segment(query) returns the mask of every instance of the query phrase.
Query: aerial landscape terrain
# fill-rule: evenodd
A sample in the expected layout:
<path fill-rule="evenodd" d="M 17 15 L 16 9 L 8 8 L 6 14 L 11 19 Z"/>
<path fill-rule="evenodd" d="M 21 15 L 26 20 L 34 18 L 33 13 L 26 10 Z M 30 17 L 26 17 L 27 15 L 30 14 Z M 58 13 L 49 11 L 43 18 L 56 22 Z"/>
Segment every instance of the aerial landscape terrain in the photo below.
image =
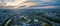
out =
<path fill-rule="evenodd" d="M 60 26 L 60 0 L 0 0 L 0 26 Z"/>

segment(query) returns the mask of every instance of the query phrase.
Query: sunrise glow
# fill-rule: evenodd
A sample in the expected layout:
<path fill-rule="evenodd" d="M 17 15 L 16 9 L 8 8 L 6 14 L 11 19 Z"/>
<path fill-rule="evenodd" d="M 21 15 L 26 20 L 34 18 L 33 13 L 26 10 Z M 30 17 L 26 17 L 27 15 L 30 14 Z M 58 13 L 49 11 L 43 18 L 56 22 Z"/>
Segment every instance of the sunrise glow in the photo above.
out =
<path fill-rule="evenodd" d="M 4 7 L 9 6 L 15 6 L 17 7 L 13 7 L 16 9 L 21 6 L 24 6 L 24 4 L 27 9 L 29 7 L 35 5 L 35 3 L 33 2 L 28 2 L 28 0 L 16 0 L 13 2 L 7 2 L 2 6 L 6 6 Z M 26 3 L 25 4 L 25 2 L 26 2 Z"/>

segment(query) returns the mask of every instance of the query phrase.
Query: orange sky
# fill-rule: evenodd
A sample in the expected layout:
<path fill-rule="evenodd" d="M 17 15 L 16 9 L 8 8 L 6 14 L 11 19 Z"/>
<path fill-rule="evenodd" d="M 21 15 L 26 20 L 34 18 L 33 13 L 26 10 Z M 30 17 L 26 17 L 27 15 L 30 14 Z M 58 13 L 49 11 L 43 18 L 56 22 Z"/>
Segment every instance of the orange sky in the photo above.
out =
<path fill-rule="evenodd" d="M 28 0 L 16 0 L 13 2 L 7 2 L 4 4 L 2 5 L 6 7 L 7 6 L 15 6 L 17 7 L 13 7 L 17 9 L 18 7 L 26 5 L 25 6 L 26 8 L 32 6 L 36 4 L 33 2 L 28 2 Z M 25 4 L 25 2 L 26 2 L 26 3 Z"/>

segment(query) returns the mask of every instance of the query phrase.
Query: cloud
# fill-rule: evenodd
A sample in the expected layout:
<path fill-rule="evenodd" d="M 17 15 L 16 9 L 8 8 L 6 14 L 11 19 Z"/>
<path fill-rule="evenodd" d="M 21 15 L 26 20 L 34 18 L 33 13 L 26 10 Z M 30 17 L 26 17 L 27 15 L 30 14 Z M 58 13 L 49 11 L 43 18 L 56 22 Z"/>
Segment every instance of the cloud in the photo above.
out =
<path fill-rule="evenodd" d="M 42 9 L 40 8 L 44 9 L 55 8 L 59 8 L 60 6 L 40 6 L 36 7 L 32 7 L 30 8 L 37 9 Z"/>
<path fill-rule="evenodd" d="M 43 7 L 39 7 L 42 8 L 56 8 L 58 6 L 45 6 Z"/>
<path fill-rule="evenodd" d="M 23 6 L 27 8 L 31 7 L 32 6 L 37 6 L 36 8 L 54 8 L 59 7 L 57 6 L 52 6 L 55 5 L 60 4 L 58 2 L 60 1 L 56 0 L 12 0 L 15 2 L 9 1 L 11 0 L 7 1 L 9 0 L 4 0 L 4 2 L 1 0 L 0 1 L 0 6 L 17 6 L 13 8 L 19 8 L 17 7 L 21 8 L 19 7 Z M 38 5 L 40 6 L 38 7 L 37 5 Z M 2 1 L 2 2 L 1 3 L 1 1 Z M 30 1 L 30 2 L 29 3 L 29 1 Z M 3 4 L 2 5 L 2 3 L 3 3 Z"/>
<path fill-rule="evenodd" d="M 26 8 L 30 8 L 28 7 L 32 6 L 36 4 L 33 2 L 31 2 L 27 0 L 16 0 L 13 2 L 8 2 L 8 1 L 3 4 L 0 4 L 0 6 L 8 7 L 11 6 L 11 8 L 16 9 L 21 8 L 19 7 L 23 6 Z M 13 6 L 13 7 L 12 8 L 12 6 Z"/>

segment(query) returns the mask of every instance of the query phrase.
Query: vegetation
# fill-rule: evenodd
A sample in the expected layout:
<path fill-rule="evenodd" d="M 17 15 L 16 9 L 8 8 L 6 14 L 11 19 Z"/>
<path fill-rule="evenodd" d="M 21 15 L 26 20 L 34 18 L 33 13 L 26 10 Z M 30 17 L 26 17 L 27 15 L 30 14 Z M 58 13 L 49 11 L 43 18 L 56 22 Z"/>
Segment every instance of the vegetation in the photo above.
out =
<path fill-rule="evenodd" d="M 13 19 L 11 18 L 7 19 L 1 26 L 9 26 L 13 23 Z"/>
<path fill-rule="evenodd" d="M 45 16 L 44 13 L 36 13 L 38 14 L 33 14 L 41 17 L 42 17 L 54 22 L 59 23 L 60 23 L 60 20 L 50 17 L 49 18 L 46 14 Z M 60 16 L 60 15 L 56 15 L 59 16 Z"/>
<path fill-rule="evenodd" d="M 34 25 L 34 19 L 38 19 L 38 22 L 37 22 L 39 25 L 40 26 L 40 23 L 42 26 L 54 26 L 49 21 L 55 22 L 55 23 L 60 23 L 60 20 L 57 19 L 52 17 L 50 17 L 44 14 L 43 12 L 32 12 L 31 15 L 30 14 L 27 14 L 27 15 L 23 15 L 23 17 L 22 18 L 19 18 L 19 15 L 16 14 L 17 13 L 9 14 L 9 17 L 12 17 L 7 19 L 6 21 L 1 24 L 0 24 L 0 26 L 11 26 L 11 24 L 14 22 L 14 19 L 17 19 L 13 17 L 16 17 L 19 18 L 19 19 L 16 20 L 20 23 L 26 23 L 26 24 L 31 24 Z M 5 13 L 5 12 L 8 13 L 7 11 L 2 11 L 1 9 L 0 12 L 1 13 L 1 11 Z M 58 14 L 57 15 L 54 15 L 60 17 L 60 15 Z M 27 19 L 30 19 L 30 21 L 29 22 L 27 22 L 28 20 Z M 53 11 L 53 12 L 56 12 L 56 11 Z M 48 22 L 47 20 L 49 20 Z M 47 19 L 47 20 L 44 19 Z M 23 24 L 20 24 L 23 25 Z M 17 17 L 18 16 L 18 17 Z M 1 19 L 1 18 L 0 18 Z M 10 21 L 9 21 L 10 20 Z M 8 21 L 9 21 L 9 22 Z M 7 22 L 8 22 L 8 23 Z"/>

